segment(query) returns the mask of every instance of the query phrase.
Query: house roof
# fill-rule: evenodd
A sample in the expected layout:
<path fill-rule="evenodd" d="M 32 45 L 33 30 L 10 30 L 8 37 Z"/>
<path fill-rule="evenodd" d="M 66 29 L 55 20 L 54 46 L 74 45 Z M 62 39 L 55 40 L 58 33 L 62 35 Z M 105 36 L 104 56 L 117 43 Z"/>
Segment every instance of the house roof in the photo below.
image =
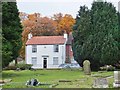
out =
<path fill-rule="evenodd" d="M 25 45 L 34 45 L 38 44 L 41 45 L 45 45 L 58 44 L 64 44 L 66 40 L 64 37 L 65 36 L 35 36 L 33 37 L 25 43 L 27 44 Z"/>

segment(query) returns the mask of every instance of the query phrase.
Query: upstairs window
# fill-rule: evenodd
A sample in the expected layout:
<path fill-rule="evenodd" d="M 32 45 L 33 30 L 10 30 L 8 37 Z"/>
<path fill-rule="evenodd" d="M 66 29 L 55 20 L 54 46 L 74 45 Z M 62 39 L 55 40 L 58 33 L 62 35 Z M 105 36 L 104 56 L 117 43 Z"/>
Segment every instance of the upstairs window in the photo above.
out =
<path fill-rule="evenodd" d="M 32 53 L 36 53 L 37 51 L 37 45 L 32 45 Z"/>
<path fill-rule="evenodd" d="M 59 52 L 59 45 L 54 45 L 54 52 Z"/>

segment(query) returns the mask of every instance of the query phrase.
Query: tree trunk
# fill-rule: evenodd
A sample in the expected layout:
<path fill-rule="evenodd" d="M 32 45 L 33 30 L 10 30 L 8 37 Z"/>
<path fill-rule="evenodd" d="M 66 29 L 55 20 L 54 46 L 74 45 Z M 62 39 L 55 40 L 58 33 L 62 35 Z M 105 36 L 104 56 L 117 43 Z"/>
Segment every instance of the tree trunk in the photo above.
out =
<path fill-rule="evenodd" d="M 17 63 L 17 59 L 15 59 L 15 66 L 16 66 L 18 62 Z"/>

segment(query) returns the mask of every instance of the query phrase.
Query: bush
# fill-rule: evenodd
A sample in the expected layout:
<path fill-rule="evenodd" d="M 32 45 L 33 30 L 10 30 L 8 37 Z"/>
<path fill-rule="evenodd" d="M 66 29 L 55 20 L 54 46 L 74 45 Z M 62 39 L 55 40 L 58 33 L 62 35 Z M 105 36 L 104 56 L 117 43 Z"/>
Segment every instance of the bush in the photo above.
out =
<path fill-rule="evenodd" d="M 114 71 L 115 69 L 116 68 L 111 65 L 104 65 L 106 66 L 100 67 L 100 70 L 105 71 L 105 70 L 108 71 Z"/>
<path fill-rule="evenodd" d="M 33 65 L 31 64 L 26 64 L 26 69 L 29 69 L 30 70 Z"/>
<path fill-rule="evenodd" d="M 22 69 L 20 70 L 31 69 L 31 66 L 33 65 L 29 64 L 17 64 L 17 68 L 18 68 Z"/>
<path fill-rule="evenodd" d="M 23 61 L 19 61 L 18 64 L 25 64 L 25 60 L 21 60 Z"/>
<path fill-rule="evenodd" d="M 113 65 L 116 67 L 116 69 L 120 69 L 120 61 L 117 63 Z"/>
<path fill-rule="evenodd" d="M 15 66 L 9 66 L 3 69 L 7 70 L 16 70 L 18 68 Z"/>
<path fill-rule="evenodd" d="M 15 66 L 15 60 L 14 60 L 10 62 L 9 65 L 10 66 Z"/>

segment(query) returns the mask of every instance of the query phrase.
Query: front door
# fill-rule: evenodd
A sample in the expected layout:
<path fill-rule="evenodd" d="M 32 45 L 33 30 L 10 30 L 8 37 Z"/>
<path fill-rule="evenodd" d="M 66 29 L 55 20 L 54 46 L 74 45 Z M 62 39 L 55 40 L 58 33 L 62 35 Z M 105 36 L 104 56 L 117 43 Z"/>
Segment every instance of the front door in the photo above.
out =
<path fill-rule="evenodd" d="M 43 57 L 43 68 L 47 68 L 47 58 L 45 57 Z"/>

